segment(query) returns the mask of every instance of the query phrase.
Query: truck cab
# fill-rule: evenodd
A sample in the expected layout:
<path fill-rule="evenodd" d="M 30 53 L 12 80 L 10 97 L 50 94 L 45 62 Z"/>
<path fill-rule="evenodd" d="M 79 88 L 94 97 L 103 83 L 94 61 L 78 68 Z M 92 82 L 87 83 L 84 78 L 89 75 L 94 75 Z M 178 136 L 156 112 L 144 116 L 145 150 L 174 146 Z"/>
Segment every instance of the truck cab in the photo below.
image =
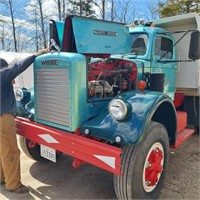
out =
<path fill-rule="evenodd" d="M 174 102 L 176 98 L 176 79 L 177 63 L 175 41 L 172 34 L 160 28 L 154 27 L 152 23 L 136 23 L 133 28 L 123 24 L 73 16 L 68 16 L 64 22 L 51 21 L 50 34 L 51 52 L 37 58 L 34 64 L 34 90 L 28 95 L 23 95 L 26 91 L 18 91 L 18 116 L 16 120 L 18 134 L 22 136 L 20 141 L 23 149 L 28 156 L 38 161 L 42 161 L 46 158 L 55 162 L 61 152 L 74 158 L 73 165 L 76 169 L 86 162 L 114 173 L 114 186 L 116 195 L 119 199 L 148 198 L 156 198 L 161 190 L 166 172 L 170 147 L 176 149 L 188 138 L 193 134 L 194 130 L 187 127 L 187 114 L 184 110 L 178 111 Z M 199 46 L 195 45 L 194 38 L 199 45 L 199 32 L 194 32 L 191 37 L 192 42 L 190 49 L 196 49 L 193 59 L 199 59 Z"/>
<path fill-rule="evenodd" d="M 147 79 L 148 77 L 148 73 L 153 74 L 152 77 L 158 74 L 156 78 L 159 84 L 154 83 L 158 88 L 150 88 L 155 86 L 149 85 L 149 89 L 158 91 L 163 92 L 169 96 L 174 99 L 175 90 L 176 72 L 176 62 L 172 62 L 176 60 L 176 48 L 172 46 L 175 42 L 171 34 L 165 34 L 166 31 L 160 28 L 156 27 L 152 24 L 147 25 L 137 25 L 133 28 L 130 28 L 130 32 L 132 45 L 132 52 L 136 55 L 136 59 L 143 63 L 144 70 L 143 74 L 147 73 Z M 159 77 L 160 79 L 161 82 L 159 82 Z M 164 80 L 163 78 L 164 75 Z"/>

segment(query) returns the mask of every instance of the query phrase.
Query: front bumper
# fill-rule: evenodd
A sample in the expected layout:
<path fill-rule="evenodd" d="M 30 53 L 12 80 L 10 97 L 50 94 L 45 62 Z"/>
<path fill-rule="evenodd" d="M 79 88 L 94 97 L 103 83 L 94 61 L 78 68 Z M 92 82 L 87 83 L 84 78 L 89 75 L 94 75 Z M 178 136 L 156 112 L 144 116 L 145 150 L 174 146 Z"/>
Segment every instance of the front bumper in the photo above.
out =
<path fill-rule="evenodd" d="M 75 133 L 71 133 L 61 130 L 47 126 L 21 118 L 18 117 L 15 119 L 16 123 L 17 134 L 27 138 L 38 143 L 38 144 L 42 144 L 52 148 L 65 154 L 71 156 L 75 158 L 91 164 L 108 171 L 121 176 L 120 170 L 121 162 L 121 157 L 122 149 L 91 139 L 78 135 L 79 131 L 78 129 Z"/>

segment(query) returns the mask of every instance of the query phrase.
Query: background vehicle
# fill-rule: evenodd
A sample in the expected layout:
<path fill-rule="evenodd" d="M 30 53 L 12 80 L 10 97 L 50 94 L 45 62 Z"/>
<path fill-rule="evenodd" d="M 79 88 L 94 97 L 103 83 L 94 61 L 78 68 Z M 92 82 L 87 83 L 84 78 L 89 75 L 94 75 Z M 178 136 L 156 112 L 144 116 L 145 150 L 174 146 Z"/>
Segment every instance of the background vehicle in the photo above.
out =
<path fill-rule="evenodd" d="M 137 23 L 134 28 L 122 24 L 72 16 L 68 16 L 65 23 L 52 21 L 50 29 L 51 47 L 54 52 L 38 57 L 34 64 L 34 93 L 27 90 L 19 90 L 15 93 L 18 100 L 18 119 L 16 117 L 17 131 L 21 136 L 21 142 L 22 148 L 27 155 L 36 160 L 41 161 L 46 158 L 54 162 L 63 153 L 74 157 L 73 165 L 76 169 L 82 164 L 86 162 L 114 173 L 114 186 L 116 194 L 119 199 L 148 198 L 156 198 L 161 190 L 166 172 L 169 154 L 169 147 L 176 149 L 196 131 L 187 127 L 187 113 L 182 108 L 183 97 L 181 93 L 176 94 L 176 80 L 177 62 L 175 42 L 172 34 L 160 28 L 152 27 L 152 23 L 143 24 Z M 184 58 L 197 62 L 200 56 L 199 48 L 200 36 L 198 31 L 191 29 L 191 42 L 184 45 L 189 49 L 189 58 Z"/>
<path fill-rule="evenodd" d="M 33 65 L 31 65 L 27 70 L 18 76 L 17 76 L 15 80 L 14 89 L 16 89 L 22 87 L 30 88 L 33 87 Z M 33 54 L 29 53 L 15 52 L 1 51 L 0 51 L 0 57 L 3 58 L 8 62 L 9 66 L 12 66 L 12 64 L 20 61 L 24 58 L 29 56 Z"/>
<path fill-rule="evenodd" d="M 191 62 L 183 62 L 187 58 L 188 52 L 188 48 L 185 48 L 189 45 L 190 37 L 191 33 L 185 35 L 180 42 L 177 43 L 176 47 L 177 56 L 176 54 L 178 60 L 183 60 L 180 62 L 176 63 L 177 67 L 176 90 L 180 97 L 182 94 L 182 102 L 179 109 L 186 111 L 188 115 L 188 126 L 195 128 L 198 133 L 199 129 L 199 112 L 200 80 L 200 61 L 199 59 L 195 61 Z M 189 30 L 200 30 L 200 15 L 195 13 L 190 13 L 183 15 L 177 16 L 161 19 L 153 22 L 158 26 L 168 31 L 172 31 Z M 182 33 L 177 33 L 173 35 L 176 41 L 182 36 Z M 184 94 L 184 99 L 183 97 Z"/>

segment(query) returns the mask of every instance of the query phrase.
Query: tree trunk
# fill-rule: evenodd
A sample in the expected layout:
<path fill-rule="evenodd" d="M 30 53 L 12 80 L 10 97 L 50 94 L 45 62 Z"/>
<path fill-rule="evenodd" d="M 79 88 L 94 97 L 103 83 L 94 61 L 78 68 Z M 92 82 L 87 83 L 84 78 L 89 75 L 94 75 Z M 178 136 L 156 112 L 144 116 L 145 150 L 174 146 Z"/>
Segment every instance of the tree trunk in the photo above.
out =
<path fill-rule="evenodd" d="M 65 0 L 63 0 L 62 3 L 62 8 L 63 6 L 62 13 L 62 20 L 64 21 L 66 16 L 65 9 Z"/>
<path fill-rule="evenodd" d="M 102 0 L 102 19 L 105 20 L 105 0 Z"/>
<path fill-rule="evenodd" d="M 61 17 L 62 19 L 61 14 L 61 0 L 58 0 L 57 5 L 58 3 L 58 16 L 60 21 L 61 21 Z"/>
<path fill-rule="evenodd" d="M 2 21 L 2 33 L 0 37 L 2 46 L 2 50 L 5 50 L 5 41 L 4 43 L 5 37 L 4 24 L 5 22 L 2 20 L 0 20 L 1 23 Z"/>
<path fill-rule="evenodd" d="M 14 18 L 13 9 L 12 0 L 7 1 L 9 2 L 9 7 L 11 15 L 12 26 L 13 32 L 14 46 L 15 52 L 17 52 L 18 51 L 17 46 L 16 31 Z"/>
<path fill-rule="evenodd" d="M 80 16 L 82 16 L 82 0 L 80 0 Z"/>
<path fill-rule="evenodd" d="M 112 0 L 111 5 L 111 21 L 114 21 L 114 0 Z"/>
<path fill-rule="evenodd" d="M 38 39 L 39 41 L 38 31 L 38 27 L 37 16 L 36 7 L 35 10 L 35 20 L 34 18 L 35 22 L 35 38 L 36 52 L 40 51 L 39 50 L 39 44 Z"/>
<path fill-rule="evenodd" d="M 44 20 L 42 8 L 42 0 L 38 0 L 40 13 L 41 24 L 41 28 L 42 32 L 43 42 L 44 48 L 47 48 L 46 39 L 44 27 Z"/>

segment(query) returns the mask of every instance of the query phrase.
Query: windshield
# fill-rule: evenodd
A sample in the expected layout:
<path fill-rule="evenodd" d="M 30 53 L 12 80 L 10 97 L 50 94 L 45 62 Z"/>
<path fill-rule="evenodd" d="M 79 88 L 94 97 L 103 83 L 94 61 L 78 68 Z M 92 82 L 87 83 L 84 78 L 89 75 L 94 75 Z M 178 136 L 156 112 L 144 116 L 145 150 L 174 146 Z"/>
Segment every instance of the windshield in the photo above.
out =
<path fill-rule="evenodd" d="M 135 54 L 136 55 L 145 55 L 146 53 L 148 41 L 148 35 L 144 33 L 131 33 L 131 52 Z"/>

